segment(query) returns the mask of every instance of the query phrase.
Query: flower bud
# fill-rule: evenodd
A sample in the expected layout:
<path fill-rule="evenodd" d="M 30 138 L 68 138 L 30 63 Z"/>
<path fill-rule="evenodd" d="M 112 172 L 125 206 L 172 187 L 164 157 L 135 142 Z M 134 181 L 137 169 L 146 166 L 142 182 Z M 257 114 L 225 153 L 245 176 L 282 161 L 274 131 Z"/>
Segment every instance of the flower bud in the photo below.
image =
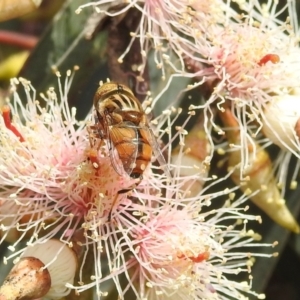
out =
<path fill-rule="evenodd" d="M 277 145 L 281 148 L 285 150 L 293 151 L 298 152 L 300 148 L 299 138 L 300 136 L 300 117 L 299 96 L 286 94 L 287 95 L 274 96 L 274 100 L 266 106 L 262 119 L 263 127 L 263 132 L 273 143 Z"/>
<path fill-rule="evenodd" d="M 75 274 L 77 267 L 77 258 L 75 252 L 71 249 L 65 244 L 58 240 L 52 239 L 42 244 L 37 244 L 33 246 L 29 246 L 25 251 L 22 256 L 24 258 L 29 257 L 33 257 L 40 260 L 44 264 L 45 268 L 49 273 L 51 281 L 51 286 L 49 290 L 46 295 L 48 298 L 55 299 L 59 299 L 69 294 L 70 290 L 66 287 L 66 283 L 73 283 Z M 37 298 L 41 296 L 35 297 Z"/>
<path fill-rule="evenodd" d="M 3 284 L 0 289 L 0 299 L 12 300 L 17 299 L 34 299 L 42 297 L 49 291 L 51 284 L 51 279 L 49 271 L 45 268 L 43 263 L 39 259 L 35 257 L 24 257 L 14 266 L 6 278 Z"/>

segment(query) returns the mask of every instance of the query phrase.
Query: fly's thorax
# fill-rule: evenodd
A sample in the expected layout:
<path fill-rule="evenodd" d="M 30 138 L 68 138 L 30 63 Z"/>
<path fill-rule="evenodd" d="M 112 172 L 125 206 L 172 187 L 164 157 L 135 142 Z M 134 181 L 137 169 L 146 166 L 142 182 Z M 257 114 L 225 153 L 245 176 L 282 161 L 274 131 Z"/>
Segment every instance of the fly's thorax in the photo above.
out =
<path fill-rule="evenodd" d="M 100 100 L 100 102 L 110 97 L 115 94 L 119 94 L 124 93 L 130 96 L 134 97 L 133 93 L 132 92 L 127 86 L 113 82 L 107 82 L 99 86 L 95 94 L 94 99 L 94 105 L 96 105 Z"/>
<path fill-rule="evenodd" d="M 144 125 L 146 120 L 144 112 L 139 104 L 136 99 L 133 99 L 117 94 L 96 103 L 95 108 L 98 113 L 102 118 L 107 120 L 109 125 L 117 124 L 123 122 L 130 122 L 136 126 L 140 125 L 140 124 Z"/>
<path fill-rule="evenodd" d="M 117 112 L 114 112 L 109 115 L 108 114 L 106 118 L 109 122 L 108 121 L 109 125 L 116 125 L 122 123 L 124 120 L 122 114 L 121 114 Z"/>
<path fill-rule="evenodd" d="M 129 122 L 135 125 L 136 126 L 143 125 L 142 120 L 143 120 L 143 116 L 144 114 L 142 112 L 130 110 L 126 111 L 127 110 L 120 112 L 120 116 L 121 115 L 124 122 Z"/>
<path fill-rule="evenodd" d="M 138 99 L 134 96 L 131 90 L 127 87 L 121 84 L 113 83 L 106 83 L 99 87 L 95 94 L 93 103 L 95 108 L 101 110 L 101 106 L 106 107 L 113 106 L 122 110 L 133 110 L 142 111 L 142 108 L 140 104 Z"/>
<path fill-rule="evenodd" d="M 111 114 L 117 110 L 121 110 L 119 107 L 118 103 L 117 103 L 109 98 L 106 99 L 102 101 L 100 101 L 95 105 L 95 109 L 99 112 L 100 115 L 104 117 Z"/>

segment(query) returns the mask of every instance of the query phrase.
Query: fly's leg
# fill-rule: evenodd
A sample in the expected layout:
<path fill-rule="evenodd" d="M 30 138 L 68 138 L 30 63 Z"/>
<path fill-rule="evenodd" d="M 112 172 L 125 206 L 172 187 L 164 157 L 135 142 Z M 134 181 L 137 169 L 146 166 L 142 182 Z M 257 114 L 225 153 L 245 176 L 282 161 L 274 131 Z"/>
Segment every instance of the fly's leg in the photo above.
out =
<path fill-rule="evenodd" d="M 100 134 L 100 131 L 97 125 L 98 124 L 95 125 L 87 126 L 88 135 L 90 144 L 90 148 L 86 150 L 86 154 L 89 159 L 92 163 L 94 168 L 97 169 L 99 168 L 98 152 L 100 149 L 103 143 L 103 138 Z"/>
<path fill-rule="evenodd" d="M 103 137 L 101 133 L 101 128 L 96 124 L 94 125 L 89 125 L 86 127 L 88 132 L 88 136 L 91 148 L 95 148 L 95 147 L 99 142 L 99 140 L 103 140 Z"/>
<path fill-rule="evenodd" d="M 133 189 L 134 188 L 129 188 L 131 189 L 125 189 L 119 190 L 116 194 L 112 203 L 112 206 L 108 216 L 108 221 L 110 222 L 111 220 L 113 209 L 120 195 L 123 194 L 127 193 Z"/>
<path fill-rule="evenodd" d="M 120 195 L 123 194 L 127 193 L 131 191 L 138 186 L 138 185 L 141 181 L 142 179 L 142 175 L 139 179 L 138 177 L 138 181 L 129 188 L 120 190 L 117 192 L 112 203 L 111 209 L 108 216 L 108 221 L 111 221 L 112 213 L 115 205 Z"/>

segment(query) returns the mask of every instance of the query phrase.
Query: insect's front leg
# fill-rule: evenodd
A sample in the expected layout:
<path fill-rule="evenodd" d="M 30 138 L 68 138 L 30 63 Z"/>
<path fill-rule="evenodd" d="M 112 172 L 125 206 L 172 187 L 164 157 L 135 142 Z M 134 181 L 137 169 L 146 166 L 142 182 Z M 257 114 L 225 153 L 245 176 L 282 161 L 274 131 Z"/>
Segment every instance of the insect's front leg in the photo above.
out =
<path fill-rule="evenodd" d="M 100 138 L 99 130 L 99 126 L 98 124 L 94 124 L 92 125 L 88 125 L 86 126 L 88 134 L 88 136 L 91 148 L 92 147 L 94 147 L 94 144 L 95 146 L 97 140 Z"/>
<path fill-rule="evenodd" d="M 94 168 L 98 169 L 100 165 L 99 162 L 98 157 L 98 153 L 100 149 L 104 142 L 103 137 L 101 133 L 101 129 L 98 124 L 93 124 L 95 125 L 88 125 L 87 127 L 88 135 L 90 146 L 86 151 L 86 154 L 88 158 L 92 163 Z"/>

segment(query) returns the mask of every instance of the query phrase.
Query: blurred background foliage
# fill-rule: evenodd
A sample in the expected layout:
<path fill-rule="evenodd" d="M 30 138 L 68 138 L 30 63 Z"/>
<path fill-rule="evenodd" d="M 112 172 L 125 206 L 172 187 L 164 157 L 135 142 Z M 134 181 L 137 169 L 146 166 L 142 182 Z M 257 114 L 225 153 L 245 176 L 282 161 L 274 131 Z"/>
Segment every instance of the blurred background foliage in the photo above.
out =
<path fill-rule="evenodd" d="M 130 29 L 135 26 L 134 20 L 138 20 L 138 13 L 133 11 L 115 21 L 102 16 L 94 15 L 92 9 L 85 9 L 78 15 L 74 13 L 77 7 L 87 1 L 81 0 L 44 0 L 37 10 L 29 14 L 6 21 L 0 22 L 0 102 L 4 102 L 9 95 L 9 77 L 21 76 L 31 81 L 38 93 L 44 92 L 51 86 L 56 86 L 57 79 L 53 72 L 58 69 L 64 77 L 65 72 L 77 65 L 79 69 L 76 74 L 69 95 L 70 105 L 77 107 L 79 119 L 84 118 L 91 108 L 93 96 L 100 80 L 112 79 L 134 87 L 138 97 L 142 101 L 150 84 L 153 95 L 158 94 L 167 82 L 161 81 L 161 72 L 150 62 L 144 74 L 145 82 L 137 82 L 134 72 L 130 66 L 139 63 L 139 57 L 129 55 L 122 65 L 115 63 L 116 58 L 121 54 L 128 43 Z M 249 228 L 253 228 L 263 236 L 263 242 L 270 243 L 278 240 L 279 244 L 274 251 L 281 253 L 277 258 L 263 259 L 257 258 L 253 270 L 253 288 L 258 292 L 265 292 L 267 299 L 275 300 L 280 299 L 293 300 L 300 299 L 300 237 L 291 233 L 275 224 L 262 212 L 250 202 L 250 213 L 263 216 L 263 224 L 250 224 Z M 175 78 L 170 87 L 154 110 L 155 115 L 159 114 L 166 106 L 176 100 L 176 104 L 185 107 L 190 105 L 189 97 L 201 99 L 202 92 L 196 91 L 183 94 L 179 92 L 188 84 L 187 79 Z M 300 216 L 300 188 L 286 194 L 288 206 L 295 216 Z M 9 267 L 1 265 L 0 279 L 2 283 Z M 7 244 L 3 244 L 0 249 L 1 256 L 5 255 Z M 139 54 L 138 45 L 133 45 Z M 276 151 L 275 147 L 269 151 Z"/>

